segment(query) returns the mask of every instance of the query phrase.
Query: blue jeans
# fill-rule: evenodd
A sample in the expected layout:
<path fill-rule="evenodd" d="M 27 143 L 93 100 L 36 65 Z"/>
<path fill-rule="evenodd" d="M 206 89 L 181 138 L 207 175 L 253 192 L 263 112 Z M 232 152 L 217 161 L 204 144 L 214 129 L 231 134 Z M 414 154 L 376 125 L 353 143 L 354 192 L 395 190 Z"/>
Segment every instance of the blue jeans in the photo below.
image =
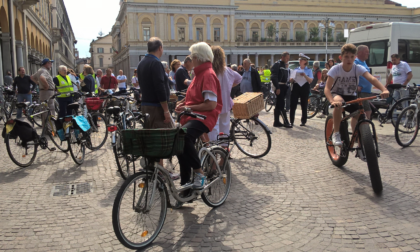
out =
<path fill-rule="evenodd" d="M 32 103 L 32 94 L 18 94 L 17 97 L 17 102 L 22 102 L 27 101 L 25 102 L 30 102 L 31 105 Z M 21 118 L 22 116 L 22 110 L 20 107 L 17 111 L 17 118 Z"/>

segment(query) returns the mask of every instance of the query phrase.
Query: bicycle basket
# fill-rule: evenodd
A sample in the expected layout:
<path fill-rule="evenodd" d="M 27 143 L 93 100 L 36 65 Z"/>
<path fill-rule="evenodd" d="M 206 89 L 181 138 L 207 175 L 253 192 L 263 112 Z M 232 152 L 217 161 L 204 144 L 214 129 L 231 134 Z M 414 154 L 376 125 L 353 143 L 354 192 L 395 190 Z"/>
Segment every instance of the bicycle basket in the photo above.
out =
<path fill-rule="evenodd" d="M 173 129 L 138 129 L 122 130 L 122 136 L 123 150 L 124 154 L 131 155 L 142 156 L 148 158 L 156 158 L 163 159 L 172 157 L 174 155 L 182 154 L 184 149 L 184 139 L 186 132 L 186 128 L 177 128 Z"/>
<path fill-rule="evenodd" d="M 96 111 L 102 108 L 103 101 L 98 97 L 94 97 L 90 98 L 86 98 L 86 105 L 88 110 Z"/>

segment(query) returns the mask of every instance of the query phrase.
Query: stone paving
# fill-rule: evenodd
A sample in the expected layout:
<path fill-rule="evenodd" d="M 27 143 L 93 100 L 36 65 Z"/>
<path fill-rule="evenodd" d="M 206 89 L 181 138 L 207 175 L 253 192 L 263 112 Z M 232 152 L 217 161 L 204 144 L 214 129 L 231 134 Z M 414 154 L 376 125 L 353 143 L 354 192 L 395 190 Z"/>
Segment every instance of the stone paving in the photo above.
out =
<path fill-rule="evenodd" d="M 216 209 L 209 208 L 200 200 L 173 211 L 169 210 L 163 230 L 147 251 L 371 251 L 411 251 L 420 250 L 420 194 L 418 183 L 420 179 L 420 139 L 416 140 L 411 148 L 401 149 L 394 140 L 392 124 L 378 129 L 381 157 L 379 161 L 384 187 L 383 196 L 377 196 L 372 192 L 366 163 L 352 156 L 344 167 L 340 169 L 331 164 L 323 140 L 324 119 L 309 119 L 306 127 L 297 126 L 292 129 L 273 129 L 271 153 L 260 159 L 251 159 L 235 150 L 232 162 L 233 182 L 230 194 L 225 204 Z M 0 174 L 0 251 L 127 251 L 116 238 L 112 229 L 111 210 L 116 193 L 123 181 L 117 171 L 109 140 L 103 149 L 87 154 L 85 163 L 78 168 L 67 153 L 40 151 L 34 164 L 28 168 L 19 168 L 10 161 L 4 143 L 0 144 L 1 169 Z M 93 192 L 68 196 L 51 196 L 53 186 L 87 183 L 93 184 Z M 273 121 L 271 113 L 262 112 L 260 118 L 271 126 Z"/>

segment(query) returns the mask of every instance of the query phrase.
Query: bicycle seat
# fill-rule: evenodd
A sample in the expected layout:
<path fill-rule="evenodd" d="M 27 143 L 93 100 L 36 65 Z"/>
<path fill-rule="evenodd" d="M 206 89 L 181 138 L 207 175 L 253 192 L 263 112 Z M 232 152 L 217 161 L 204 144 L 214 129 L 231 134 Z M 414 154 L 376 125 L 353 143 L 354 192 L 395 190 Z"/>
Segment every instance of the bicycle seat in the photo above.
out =
<path fill-rule="evenodd" d="M 68 105 L 67 104 L 67 109 L 71 110 L 75 110 L 76 112 L 79 108 L 80 103 L 79 105 L 79 103 L 72 103 Z"/>
<path fill-rule="evenodd" d="M 121 108 L 119 107 L 110 107 L 106 109 L 107 113 L 111 114 L 115 114 L 114 115 L 119 113 L 121 110 Z"/>
<path fill-rule="evenodd" d="M 16 107 L 19 108 L 25 108 L 30 105 L 30 102 L 20 102 L 16 104 Z"/>

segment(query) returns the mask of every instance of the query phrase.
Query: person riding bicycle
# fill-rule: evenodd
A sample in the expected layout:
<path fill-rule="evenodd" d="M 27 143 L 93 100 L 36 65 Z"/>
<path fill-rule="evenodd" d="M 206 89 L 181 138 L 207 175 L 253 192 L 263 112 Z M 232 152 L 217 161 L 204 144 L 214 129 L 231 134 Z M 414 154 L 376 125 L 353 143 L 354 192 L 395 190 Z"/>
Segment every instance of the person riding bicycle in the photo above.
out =
<path fill-rule="evenodd" d="M 358 86 L 358 80 L 360 76 L 362 76 L 377 88 L 382 91 L 381 97 L 386 99 L 389 95 L 389 91 L 374 77 L 363 66 L 357 65 L 354 62 L 356 58 L 357 49 L 355 45 L 351 44 L 345 44 L 341 49 L 342 63 L 334 66 L 329 70 L 327 82 L 324 91 L 326 97 L 330 103 L 334 107 L 333 118 L 334 132 L 332 136 L 332 141 L 334 146 L 341 146 L 342 144 L 340 133 L 340 125 L 342 117 L 342 103 L 351 101 L 357 99 L 357 95 L 356 94 Z M 355 112 L 358 108 L 358 105 L 352 105 L 345 108 L 345 110 L 351 113 Z M 358 121 L 358 116 L 352 118 L 351 124 L 353 132 Z M 362 152 L 358 154 L 363 160 Z"/>
<path fill-rule="evenodd" d="M 193 189 L 199 189 L 204 187 L 206 183 L 206 178 L 203 172 L 198 154 L 195 148 L 195 142 L 202 134 L 212 131 L 215 126 L 222 108 L 223 107 L 220 83 L 212 67 L 212 62 L 214 58 L 213 52 L 208 44 L 204 42 L 200 42 L 193 45 L 189 48 L 191 54 L 194 67 L 195 76 L 188 88 L 186 95 L 185 100 L 178 104 L 175 110 L 179 114 L 188 107 L 193 112 L 206 116 L 206 120 L 195 119 L 191 117 L 185 116 L 181 118 L 181 124 L 183 128 L 187 128 L 185 139 L 184 153 L 177 156 L 180 165 L 181 177 L 181 185 L 188 183 L 190 179 L 191 167 L 195 173 L 193 184 Z"/>

